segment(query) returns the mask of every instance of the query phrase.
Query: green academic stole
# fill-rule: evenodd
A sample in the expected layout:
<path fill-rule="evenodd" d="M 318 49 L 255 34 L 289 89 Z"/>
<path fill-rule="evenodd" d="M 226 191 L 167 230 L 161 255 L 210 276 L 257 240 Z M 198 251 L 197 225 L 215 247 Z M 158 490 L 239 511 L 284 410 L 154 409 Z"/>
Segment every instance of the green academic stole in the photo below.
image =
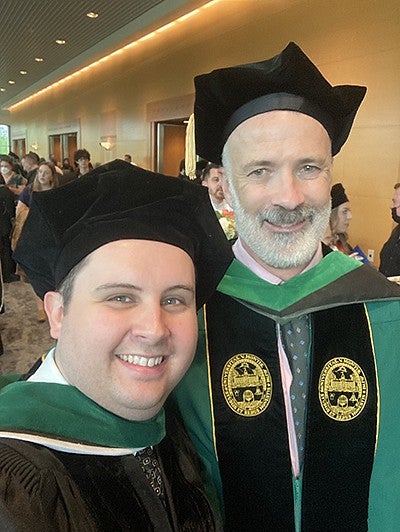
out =
<path fill-rule="evenodd" d="M 292 475 L 284 404 L 277 348 L 275 321 L 252 310 L 238 301 L 218 292 L 206 306 L 205 319 L 210 383 L 212 387 L 213 414 L 217 453 L 223 488 L 227 531 L 294 530 Z M 369 485 L 376 443 L 378 398 L 374 355 L 366 311 L 364 304 L 350 304 L 345 306 L 317 311 L 312 314 L 313 343 L 312 348 L 312 365 L 307 413 L 306 451 L 304 461 L 302 492 L 302 530 L 367 530 Z"/>
<path fill-rule="evenodd" d="M 12 382 L 13 376 L 0 377 L 0 431 L 29 434 L 49 437 L 59 441 L 76 442 L 90 445 L 121 448 L 138 448 L 157 444 L 165 437 L 165 415 L 163 409 L 152 419 L 145 421 L 131 421 L 120 417 L 106 410 L 83 394 L 75 387 L 61 384 L 23 381 Z M 14 375 L 14 381 L 20 376 Z"/>

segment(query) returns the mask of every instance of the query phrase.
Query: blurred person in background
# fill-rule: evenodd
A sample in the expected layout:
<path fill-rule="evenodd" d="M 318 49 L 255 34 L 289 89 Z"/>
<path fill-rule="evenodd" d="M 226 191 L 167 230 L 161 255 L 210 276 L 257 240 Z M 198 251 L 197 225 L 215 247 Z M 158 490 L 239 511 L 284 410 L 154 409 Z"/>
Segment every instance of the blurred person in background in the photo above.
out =
<path fill-rule="evenodd" d="M 72 172 L 73 172 L 73 167 L 71 166 L 69 158 L 64 158 L 62 164 L 62 169 L 63 173 Z"/>
<path fill-rule="evenodd" d="M 37 173 L 38 166 L 40 159 L 37 154 L 33 152 L 29 152 L 24 156 L 22 158 L 21 163 L 25 173 L 27 180 L 28 184 L 33 183 Z"/>
<path fill-rule="evenodd" d="M 90 161 L 91 159 L 90 153 L 85 149 L 78 149 L 74 154 L 74 160 L 77 166 L 77 169 L 74 176 L 78 178 L 90 172 L 93 167 Z"/>
<path fill-rule="evenodd" d="M 27 179 L 23 176 L 15 171 L 14 162 L 13 158 L 7 155 L 2 155 L 0 158 L 0 168 L 1 174 L 5 184 L 14 194 L 16 200 L 18 195 L 22 192 L 25 187 L 27 183 Z"/>
<path fill-rule="evenodd" d="M 0 178 L 0 256 L 3 279 L 5 283 L 18 281 L 19 277 L 16 273 L 16 265 L 12 257 L 11 240 L 11 236 L 15 214 L 16 207 L 15 204 L 15 195 L 6 185 L 1 175 Z"/>
<path fill-rule="evenodd" d="M 387 277 L 400 276 L 400 183 L 396 183 L 394 186 L 394 194 L 392 200 L 392 207 L 391 212 L 393 221 L 397 224 L 393 230 L 389 238 L 383 246 L 380 255 L 380 262 L 379 271 Z"/>
<path fill-rule="evenodd" d="M 201 184 L 208 188 L 209 197 L 215 213 L 228 239 L 230 240 L 236 238 L 236 230 L 233 210 L 232 209 L 226 200 L 223 189 L 222 184 L 224 177 L 224 170 L 222 166 L 209 162 L 203 170 L 201 177 Z"/>
<path fill-rule="evenodd" d="M 350 207 L 350 203 L 342 183 L 337 183 L 332 186 L 331 191 L 332 208 L 330 216 L 328 232 L 324 238 L 324 242 L 333 249 L 336 249 L 348 255 L 352 254 L 352 248 L 348 242 L 348 236 L 347 232 L 352 216 Z"/>

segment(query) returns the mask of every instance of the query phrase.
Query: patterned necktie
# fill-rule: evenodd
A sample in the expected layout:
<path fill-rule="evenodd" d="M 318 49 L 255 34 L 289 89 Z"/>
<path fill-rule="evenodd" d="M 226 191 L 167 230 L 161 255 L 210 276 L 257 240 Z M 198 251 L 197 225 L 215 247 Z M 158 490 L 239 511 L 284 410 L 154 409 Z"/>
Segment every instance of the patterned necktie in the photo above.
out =
<path fill-rule="evenodd" d="M 290 389 L 290 394 L 297 441 L 300 466 L 302 465 L 304 456 L 306 413 L 309 369 L 308 359 L 310 343 L 310 325 L 308 315 L 303 315 L 281 326 L 281 335 L 286 354 L 288 358 L 292 372 L 293 379 Z"/>
<path fill-rule="evenodd" d="M 164 504 L 165 502 L 164 485 L 162 477 L 161 468 L 155 453 L 154 449 L 151 447 L 147 447 L 139 451 L 135 455 L 139 462 L 142 469 L 146 476 L 146 477 L 154 491 Z"/>

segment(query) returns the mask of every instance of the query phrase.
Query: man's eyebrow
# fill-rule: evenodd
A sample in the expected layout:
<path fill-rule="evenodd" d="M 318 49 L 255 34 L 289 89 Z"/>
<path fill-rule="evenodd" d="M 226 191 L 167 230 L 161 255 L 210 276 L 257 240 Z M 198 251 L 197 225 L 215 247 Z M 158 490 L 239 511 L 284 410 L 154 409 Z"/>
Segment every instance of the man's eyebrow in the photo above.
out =
<path fill-rule="evenodd" d="M 107 283 L 96 287 L 95 291 L 100 291 L 114 289 L 121 289 L 134 290 L 139 292 L 143 292 L 143 288 L 141 288 L 136 285 L 129 283 Z M 169 286 L 163 291 L 166 292 L 172 290 L 184 290 L 192 293 L 196 292 L 194 286 L 181 284 Z"/>
<path fill-rule="evenodd" d="M 244 165 L 243 170 L 246 171 L 250 170 L 255 168 L 253 167 L 269 166 L 273 165 L 273 161 L 264 159 L 258 160 L 259 159 L 254 159 L 249 161 Z"/>
<path fill-rule="evenodd" d="M 179 285 L 174 285 L 166 289 L 167 291 L 172 290 L 185 290 L 194 293 L 195 289 L 194 286 L 190 285 L 183 285 L 177 284 Z"/>
<path fill-rule="evenodd" d="M 308 164 L 317 163 L 322 165 L 322 164 L 326 163 L 327 160 L 326 157 L 318 155 L 313 156 L 305 157 L 304 157 L 298 161 L 298 164 L 302 165 L 303 164 Z"/>
<path fill-rule="evenodd" d="M 143 289 L 133 284 L 129 283 L 106 283 L 104 284 L 99 286 L 95 288 L 95 291 L 100 291 L 112 289 L 126 289 L 138 291 L 142 291 Z"/>

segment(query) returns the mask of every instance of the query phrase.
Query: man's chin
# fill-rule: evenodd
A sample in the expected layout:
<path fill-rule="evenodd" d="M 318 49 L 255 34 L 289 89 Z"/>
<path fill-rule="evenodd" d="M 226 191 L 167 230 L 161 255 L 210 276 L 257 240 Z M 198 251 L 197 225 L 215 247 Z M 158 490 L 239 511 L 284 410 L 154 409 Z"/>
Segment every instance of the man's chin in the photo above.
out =
<path fill-rule="evenodd" d="M 306 267 L 312 259 L 313 255 L 311 257 L 307 256 L 308 257 L 300 257 L 296 259 L 293 256 L 280 258 L 278 261 L 270 260 L 264 263 L 277 270 L 290 270 L 294 268 Z"/>
<path fill-rule="evenodd" d="M 302 240 L 302 234 L 290 233 L 285 233 L 278 236 L 284 236 L 277 242 L 275 238 L 272 243 L 271 239 L 266 240 L 264 245 L 268 252 L 264 254 L 264 250 L 257 249 L 257 246 L 248 245 L 252 252 L 267 265 L 273 268 L 281 270 L 296 268 L 307 265 L 312 259 L 317 251 L 320 240 L 316 240 L 313 242 L 303 243 L 300 247 L 299 240 Z"/>

